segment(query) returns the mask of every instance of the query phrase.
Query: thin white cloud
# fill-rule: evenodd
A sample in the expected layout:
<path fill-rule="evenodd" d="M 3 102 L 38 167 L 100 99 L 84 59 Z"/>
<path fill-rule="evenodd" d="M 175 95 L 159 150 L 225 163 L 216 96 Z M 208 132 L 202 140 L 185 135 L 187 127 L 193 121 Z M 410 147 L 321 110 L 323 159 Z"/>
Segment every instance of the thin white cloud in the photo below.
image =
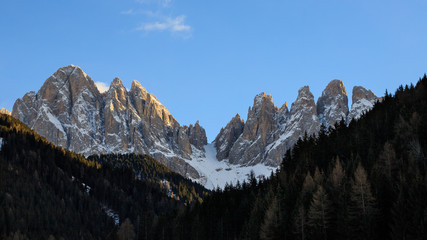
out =
<path fill-rule="evenodd" d="M 95 82 L 95 84 L 100 93 L 104 93 L 104 92 L 108 91 L 109 88 L 107 84 L 103 82 Z"/>
<path fill-rule="evenodd" d="M 123 15 L 127 15 L 135 17 L 142 18 L 139 25 L 132 30 L 137 31 L 144 32 L 147 34 L 150 32 L 170 32 L 174 36 L 186 39 L 191 37 L 193 28 L 190 25 L 186 23 L 186 15 L 172 16 L 174 15 L 166 15 L 163 13 L 164 7 L 168 6 L 172 7 L 173 0 L 136 0 L 134 1 L 143 4 L 150 5 L 152 6 L 146 6 L 143 8 L 131 8 L 126 10 L 119 13 Z"/>
<path fill-rule="evenodd" d="M 126 15 L 144 15 L 151 18 L 156 18 L 161 17 L 160 13 L 158 11 L 154 12 L 149 10 L 139 9 L 130 9 L 128 10 L 119 12 L 121 13 L 119 14 Z"/>
<path fill-rule="evenodd" d="M 191 27 L 190 25 L 185 24 L 185 20 L 186 16 L 185 15 L 181 15 L 174 18 L 166 17 L 163 21 L 159 22 L 159 21 L 148 23 L 143 23 L 135 30 L 142 31 L 164 31 L 166 30 L 172 32 L 190 32 L 192 28 Z"/>
<path fill-rule="evenodd" d="M 130 9 L 125 11 L 120 12 L 120 14 L 127 15 L 131 15 L 136 14 L 134 9 Z"/>
<path fill-rule="evenodd" d="M 136 2 L 144 4 L 157 4 L 163 7 L 169 7 L 171 5 L 172 1 L 173 0 L 136 0 Z"/>

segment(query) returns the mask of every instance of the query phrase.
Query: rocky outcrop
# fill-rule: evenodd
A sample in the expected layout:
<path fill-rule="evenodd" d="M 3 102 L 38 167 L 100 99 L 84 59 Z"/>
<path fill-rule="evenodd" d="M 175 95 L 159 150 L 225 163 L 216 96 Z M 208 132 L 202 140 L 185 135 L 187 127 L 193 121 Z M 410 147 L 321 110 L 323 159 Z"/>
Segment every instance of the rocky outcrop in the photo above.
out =
<path fill-rule="evenodd" d="M 349 111 L 348 106 L 348 99 L 347 95 L 346 90 L 342 81 L 335 79 L 330 82 L 322 93 L 317 102 L 317 111 L 320 122 L 326 127 L 333 126 L 337 122 L 341 121 L 343 118 L 345 121 Z"/>
<path fill-rule="evenodd" d="M 219 154 L 223 157 L 218 159 L 223 159 L 228 157 L 229 162 L 234 164 L 251 165 L 262 163 L 271 166 L 278 166 L 287 150 L 306 132 L 310 134 L 316 133 L 319 129 L 320 124 L 317 115 L 316 107 L 313 96 L 307 86 L 300 89 L 296 100 L 291 107 L 290 112 L 286 103 L 280 108 L 275 107 L 271 95 L 259 94 L 255 98 L 253 107 L 249 109 L 248 115 L 248 119 L 244 126 L 243 132 L 234 143 L 228 142 L 228 148 L 222 147 L 225 144 L 218 144 L 218 140 L 223 138 L 224 134 L 221 130 L 215 143 Z M 235 118 L 227 126 L 234 125 Z M 230 149 L 227 153 L 226 149 Z"/>
<path fill-rule="evenodd" d="M 297 98 L 295 102 L 291 106 L 290 116 L 285 129 L 285 139 L 288 139 L 288 143 L 286 147 L 289 148 L 301 137 L 306 133 L 308 135 L 312 135 L 316 133 L 320 130 L 320 122 L 317 114 L 316 105 L 314 101 L 314 97 L 307 85 L 299 89 Z"/>
<path fill-rule="evenodd" d="M 355 86 L 353 89 L 352 96 L 352 103 L 351 110 L 347 117 L 347 123 L 351 123 L 351 120 L 360 118 L 361 115 L 365 112 L 371 110 L 376 102 L 380 100 L 371 90 L 368 90 L 363 87 L 359 86 Z"/>
<path fill-rule="evenodd" d="M 84 153 L 92 151 L 95 152 L 102 152 L 103 148 L 99 144 L 103 139 L 102 135 L 103 127 L 101 121 L 102 117 L 99 108 L 105 104 L 92 79 L 84 73 L 81 69 L 73 66 L 60 68 L 60 69 L 48 78 L 38 92 L 29 92 L 22 98 L 16 101 L 13 108 L 12 115 L 25 123 L 53 143 L 66 148 L 72 151 Z"/>
<path fill-rule="evenodd" d="M 190 144 L 191 144 L 195 147 L 200 150 L 203 150 L 204 146 L 207 145 L 207 139 L 205 129 L 199 125 L 199 121 L 197 121 L 194 126 L 191 123 L 189 127 L 184 126 L 184 130 L 186 133 L 189 139 Z"/>
<path fill-rule="evenodd" d="M 201 148 L 206 144 L 206 137 L 204 129 L 197 123 L 193 126 L 183 128 L 157 99 L 154 95 L 150 94 L 135 80 L 132 84 L 131 90 L 128 92 L 119 78 L 115 78 L 106 93 L 101 94 L 96 87 L 92 79 L 78 67 L 70 65 L 62 68 L 49 77 L 38 92 L 30 92 L 15 102 L 12 115 L 25 123 L 53 143 L 79 153 L 86 155 L 106 153 L 139 153 L 150 154 L 169 167 L 185 176 L 199 178 L 198 172 L 185 162 L 191 159 L 192 147 Z"/>
<path fill-rule="evenodd" d="M 11 111 L 10 113 L 7 109 L 4 108 L 1 108 L 0 110 L 0 114 L 2 114 L 11 115 Z"/>
<path fill-rule="evenodd" d="M 236 116 L 232 118 L 232 119 L 226 126 L 226 127 L 221 129 L 219 134 L 217 136 L 214 141 L 215 147 L 217 150 L 217 154 L 216 156 L 218 160 L 222 160 L 228 158 L 230 150 L 234 143 L 239 137 L 242 133 L 245 125 L 243 120 L 241 120 L 240 115 L 236 113 Z"/>
<path fill-rule="evenodd" d="M 280 108 L 275 107 L 271 96 L 263 93 L 256 96 L 253 107 L 248 110 L 247 123 L 239 125 L 237 123 L 240 119 L 233 118 L 224 130 L 223 128 L 215 139 L 215 146 L 217 150 L 217 158 L 220 160 L 227 159 L 231 164 L 250 165 L 254 165 L 260 163 L 270 166 L 279 166 L 286 151 L 292 147 L 297 141 L 300 138 L 307 134 L 307 136 L 317 134 L 323 124 L 326 128 L 333 127 L 336 122 L 343 119 L 349 121 L 355 116 L 360 116 L 362 110 L 364 111 L 369 110 L 377 99 L 371 92 L 357 86 L 353 92 L 353 102 L 352 109 L 349 113 L 348 106 L 348 100 L 346 90 L 343 83 L 339 80 L 333 80 L 328 85 L 323 92 L 316 105 L 314 98 L 308 86 L 303 87 L 299 89 L 297 98 L 291 106 L 290 112 L 286 103 Z M 242 133 L 232 130 L 244 126 Z"/>
<path fill-rule="evenodd" d="M 277 118 L 278 116 L 278 110 L 275 106 L 271 95 L 266 95 L 264 92 L 255 97 L 253 107 L 248 109 L 248 116 L 242 133 L 233 145 L 229 153 L 229 162 L 233 164 L 237 164 L 254 165 L 262 162 L 264 158 L 264 148 L 270 143 L 275 140 L 276 135 L 272 134 L 278 130 Z"/>

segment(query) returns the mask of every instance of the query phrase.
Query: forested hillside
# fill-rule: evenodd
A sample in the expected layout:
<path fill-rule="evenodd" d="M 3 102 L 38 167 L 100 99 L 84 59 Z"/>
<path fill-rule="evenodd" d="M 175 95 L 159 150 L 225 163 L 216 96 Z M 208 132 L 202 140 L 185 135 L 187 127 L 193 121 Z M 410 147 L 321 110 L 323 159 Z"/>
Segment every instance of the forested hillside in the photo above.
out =
<path fill-rule="evenodd" d="M 48 142 L 19 121 L 7 115 L 0 114 L 0 137 L 1 141 L 0 162 L 0 238 L 21 239 L 55 239 L 104 239 L 108 238 L 131 239 L 136 237 L 146 239 L 154 239 L 162 233 L 165 221 L 177 211 L 185 206 L 184 201 L 190 202 L 192 197 L 201 202 L 200 195 L 187 193 L 182 195 L 182 202 L 167 196 L 167 191 L 156 181 L 147 180 L 153 176 L 160 178 L 164 176 L 170 177 L 170 181 L 174 180 L 175 175 L 159 164 L 153 165 L 153 160 L 146 157 L 136 160 L 136 164 L 143 159 L 150 163 L 147 168 L 139 169 L 143 179 L 135 175 L 131 169 L 126 167 L 114 168 L 107 164 L 102 165 L 93 160 L 88 160 L 81 156 L 55 146 Z M 186 181 L 186 189 L 195 189 L 190 187 L 191 181 Z M 199 186 L 195 186 L 198 191 L 202 191 Z"/>
<path fill-rule="evenodd" d="M 159 184 L 159 188 L 162 188 L 169 196 L 186 203 L 192 203 L 197 200 L 200 204 L 203 200 L 203 197 L 207 195 L 208 191 L 202 186 L 184 177 L 177 173 L 172 171 L 149 155 L 123 154 L 109 154 L 107 155 L 95 155 L 88 157 L 88 161 L 93 161 L 102 165 L 108 165 L 114 168 L 131 169 L 139 180 L 155 183 Z"/>
<path fill-rule="evenodd" d="M 179 216 L 173 237 L 179 239 L 427 239 L 427 158 L 427 77 L 425 76 L 414 86 L 400 87 L 394 95 L 387 93 L 382 101 L 377 103 L 372 111 L 355 120 L 348 127 L 343 121 L 334 128 L 322 129 L 318 136 L 306 136 L 298 141 L 292 150 L 286 153 L 280 171 L 269 179 L 258 183 L 252 177 L 249 184 L 245 183 L 227 187 L 222 191 L 217 191 L 210 195 L 202 204 Z"/>

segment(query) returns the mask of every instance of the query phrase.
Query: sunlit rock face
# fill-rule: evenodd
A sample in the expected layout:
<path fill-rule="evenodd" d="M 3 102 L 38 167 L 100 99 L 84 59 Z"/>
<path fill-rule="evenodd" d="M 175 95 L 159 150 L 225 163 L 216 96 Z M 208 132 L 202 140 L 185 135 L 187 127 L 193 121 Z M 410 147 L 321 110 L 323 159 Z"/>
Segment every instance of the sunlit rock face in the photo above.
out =
<path fill-rule="evenodd" d="M 1 108 L 0 110 L 0 114 L 2 114 L 11 115 L 11 111 L 10 113 L 7 109 L 4 108 Z"/>
<path fill-rule="evenodd" d="M 166 108 L 159 102 L 155 96 L 147 92 L 137 80 L 133 82 L 129 92 L 118 77 L 113 80 L 108 91 L 101 94 L 90 77 L 78 67 L 71 65 L 59 69 L 45 81 L 39 92 L 29 92 L 15 102 L 12 115 L 25 123 L 53 143 L 81 154 L 88 155 L 106 153 L 135 153 L 150 154 L 169 167 L 185 176 L 199 178 L 198 172 L 184 161 L 192 155 L 192 146 L 200 149 L 207 143 L 205 131 L 198 123 L 191 127 L 182 126 L 177 122 Z"/>
<path fill-rule="evenodd" d="M 317 134 L 323 124 L 326 128 L 333 127 L 339 121 L 343 120 L 349 122 L 354 118 L 358 118 L 365 111 L 370 110 L 378 99 L 372 92 L 360 87 L 355 87 L 353 91 L 353 102 L 351 112 L 348 108 L 348 100 L 346 90 L 344 84 L 339 80 L 332 80 L 327 86 L 318 100 L 316 105 L 314 98 L 308 86 L 303 87 L 299 89 L 297 99 L 293 102 L 289 112 L 287 104 L 279 108 L 275 107 L 272 97 L 263 93 L 256 96 L 254 102 L 253 107 L 249 109 L 246 123 L 237 116 L 230 121 L 225 128 L 221 129 L 215 140 L 215 146 L 217 150 L 217 156 L 218 160 L 228 160 L 230 163 L 244 165 L 255 165 L 261 163 L 270 166 L 279 166 L 287 150 L 291 148 L 298 140 L 306 134 L 308 136 Z"/>

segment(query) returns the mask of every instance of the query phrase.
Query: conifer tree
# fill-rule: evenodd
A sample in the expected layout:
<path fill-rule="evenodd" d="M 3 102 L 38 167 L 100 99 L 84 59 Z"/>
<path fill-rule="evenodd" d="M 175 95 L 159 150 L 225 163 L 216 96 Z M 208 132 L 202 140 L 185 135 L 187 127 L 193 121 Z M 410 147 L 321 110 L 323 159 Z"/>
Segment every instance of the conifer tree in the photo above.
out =
<path fill-rule="evenodd" d="M 317 168 L 316 166 L 314 175 L 313 179 L 314 181 L 317 185 L 321 185 L 322 184 L 324 179 L 324 175 L 323 172 L 320 171 L 318 167 Z"/>
<path fill-rule="evenodd" d="M 307 174 L 304 181 L 301 192 L 301 201 L 304 207 L 309 205 L 312 198 L 312 195 L 315 189 L 315 183 L 312 177 L 311 176 L 310 172 L 307 172 Z"/>
<path fill-rule="evenodd" d="M 118 238 L 121 240 L 130 240 L 135 239 L 136 235 L 134 229 L 134 227 L 130 220 L 127 217 L 124 222 L 121 224 L 119 229 L 117 233 Z"/>
<path fill-rule="evenodd" d="M 351 184 L 351 190 L 349 210 L 349 219 L 352 230 L 353 236 L 357 236 L 357 239 L 373 239 L 373 227 L 372 225 L 374 222 L 376 214 L 376 201 L 372 194 L 371 189 L 370 183 L 368 181 L 366 172 L 360 162 L 354 174 L 354 178 Z"/>
<path fill-rule="evenodd" d="M 345 177 L 345 172 L 341 164 L 339 157 L 337 155 L 333 169 L 329 177 L 329 188 L 331 195 L 331 208 L 332 206 L 331 213 L 331 223 L 334 227 L 333 226 L 332 236 L 338 239 L 344 239 L 347 233 L 347 227 L 345 223 L 345 219 L 347 214 L 346 200 Z"/>
<path fill-rule="evenodd" d="M 313 198 L 308 214 L 308 225 L 310 229 L 310 234 L 311 238 L 318 239 L 327 239 L 327 229 L 329 228 L 330 220 L 330 207 L 331 203 L 323 187 L 319 185 L 316 192 L 313 196 Z"/>
<path fill-rule="evenodd" d="M 269 240 L 282 239 L 281 232 L 282 219 L 279 200 L 275 196 L 274 198 L 271 202 L 265 214 L 263 224 L 261 225 L 260 232 L 260 239 L 263 240 Z"/>
<path fill-rule="evenodd" d="M 338 189 L 342 187 L 343 183 L 343 179 L 345 175 L 345 172 L 342 167 L 339 157 L 337 156 L 336 158 L 334 167 L 330 176 L 330 181 L 334 189 Z"/>
<path fill-rule="evenodd" d="M 300 203 L 299 206 L 296 211 L 294 218 L 294 232 L 297 236 L 298 239 L 305 240 L 307 236 L 307 220 L 306 211 L 303 205 L 303 204 Z"/>

